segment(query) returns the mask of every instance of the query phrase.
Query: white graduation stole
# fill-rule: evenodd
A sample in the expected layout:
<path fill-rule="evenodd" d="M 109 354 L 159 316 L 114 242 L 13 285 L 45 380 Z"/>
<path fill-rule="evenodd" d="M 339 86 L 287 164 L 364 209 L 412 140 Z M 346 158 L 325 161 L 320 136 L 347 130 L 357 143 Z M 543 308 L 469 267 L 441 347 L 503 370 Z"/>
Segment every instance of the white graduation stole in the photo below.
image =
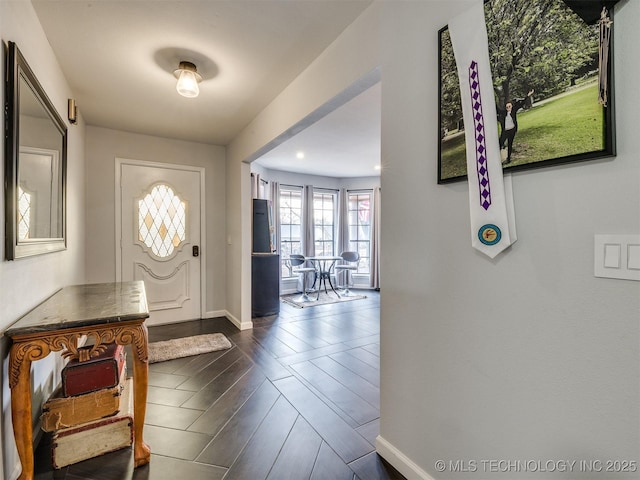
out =
<path fill-rule="evenodd" d="M 449 29 L 459 75 L 465 132 L 471 227 L 472 246 L 492 258 L 516 241 L 511 176 L 503 177 L 499 145 L 496 108 L 489 59 L 487 35 L 482 0 L 479 0 L 465 12 L 449 22 Z"/>

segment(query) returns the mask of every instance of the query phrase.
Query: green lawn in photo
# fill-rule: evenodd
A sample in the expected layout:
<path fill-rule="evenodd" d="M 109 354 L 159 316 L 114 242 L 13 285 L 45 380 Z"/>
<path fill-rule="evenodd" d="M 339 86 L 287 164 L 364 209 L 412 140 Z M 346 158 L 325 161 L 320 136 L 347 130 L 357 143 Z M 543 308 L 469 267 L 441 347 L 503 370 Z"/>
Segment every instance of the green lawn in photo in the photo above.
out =
<path fill-rule="evenodd" d="M 597 82 L 591 82 L 586 86 L 537 104 L 531 109 L 518 111 L 518 131 L 514 140 L 511 166 L 519 165 L 564 157 L 572 155 L 601 150 L 605 149 L 603 108 L 598 102 Z M 466 175 L 466 164 L 464 134 L 453 134 L 442 140 L 442 151 L 441 178 L 446 179 Z"/>

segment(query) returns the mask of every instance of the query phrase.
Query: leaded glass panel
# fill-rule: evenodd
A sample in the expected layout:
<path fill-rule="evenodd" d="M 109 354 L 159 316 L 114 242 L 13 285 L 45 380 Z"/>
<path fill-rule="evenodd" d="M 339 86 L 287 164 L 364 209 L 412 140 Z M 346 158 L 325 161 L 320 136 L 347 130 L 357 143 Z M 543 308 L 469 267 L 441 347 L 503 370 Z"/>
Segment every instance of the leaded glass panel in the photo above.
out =
<path fill-rule="evenodd" d="M 165 258 L 171 256 L 176 248 L 186 239 L 186 203 L 177 196 L 169 185 L 159 184 L 153 187 L 150 193 L 138 202 L 138 237 L 140 241 L 150 248 L 153 254 L 161 258 Z"/>
<path fill-rule="evenodd" d="M 26 192 L 19 185 L 18 190 L 18 240 L 25 240 L 30 238 L 31 207 L 32 198 L 30 193 Z"/>

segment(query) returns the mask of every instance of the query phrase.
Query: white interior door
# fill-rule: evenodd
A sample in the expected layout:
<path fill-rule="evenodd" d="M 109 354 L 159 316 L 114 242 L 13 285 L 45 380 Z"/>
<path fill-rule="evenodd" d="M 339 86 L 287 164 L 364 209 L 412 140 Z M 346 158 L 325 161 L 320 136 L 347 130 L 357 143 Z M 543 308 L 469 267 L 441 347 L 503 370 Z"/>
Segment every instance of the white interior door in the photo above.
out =
<path fill-rule="evenodd" d="M 122 281 L 144 280 L 150 312 L 149 324 L 159 324 L 201 318 L 201 258 L 200 251 L 201 229 L 201 171 L 163 164 L 135 164 L 121 163 L 119 168 L 120 182 L 120 243 L 121 249 L 120 268 Z"/>

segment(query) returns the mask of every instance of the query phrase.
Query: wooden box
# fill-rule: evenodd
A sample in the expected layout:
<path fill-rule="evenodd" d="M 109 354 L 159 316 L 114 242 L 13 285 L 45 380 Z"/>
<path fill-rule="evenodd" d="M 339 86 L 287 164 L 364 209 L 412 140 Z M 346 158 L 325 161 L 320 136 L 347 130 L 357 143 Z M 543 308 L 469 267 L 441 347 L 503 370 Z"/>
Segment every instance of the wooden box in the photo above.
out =
<path fill-rule="evenodd" d="M 104 352 L 97 356 L 85 361 L 80 362 L 76 359 L 69 361 L 62 371 L 62 388 L 63 396 L 71 396 L 84 394 L 102 389 L 116 387 L 119 383 L 119 376 L 122 366 L 125 362 L 125 354 L 123 345 L 110 344 Z"/>
<path fill-rule="evenodd" d="M 52 465 L 56 469 L 123 448 L 130 447 L 133 442 L 134 433 L 133 426 L 133 391 L 132 379 L 127 379 L 120 400 L 120 408 L 118 414 L 108 418 L 79 425 L 71 428 L 58 430 L 54 434 L 52 441 Z"/>
<path fill-rule="evenodd" d="M 120 399 L 126 379 L 126 364 L 123 364 L 120 374 L 120 383 L 112 388 L 103 389 L 85 394 L 63 398 L 61 388 L 43 405 L 43 412 L 41 416 L 41 427 L 43 431 L 49 432 L 78 425 L 114 415 L 120 410 Z"/>

